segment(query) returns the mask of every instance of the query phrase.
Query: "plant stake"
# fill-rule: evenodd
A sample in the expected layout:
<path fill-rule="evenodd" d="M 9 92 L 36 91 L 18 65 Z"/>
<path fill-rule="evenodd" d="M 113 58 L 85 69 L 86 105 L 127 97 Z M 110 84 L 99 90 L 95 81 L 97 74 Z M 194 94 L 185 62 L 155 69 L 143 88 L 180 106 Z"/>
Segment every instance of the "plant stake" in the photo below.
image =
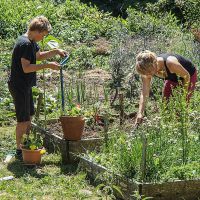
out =
<path fill-rule="evenodd" d="M 69 58 L 69 56 L 67 56 L 64 58 L 65 59 L 61 61 L 60 64 L 61 65 L 60 72 L 60 76 L 61 88 L 61 92 L 62 106 L 62 110 L 64 113 L 64 104 L 65 106 L 64 99 L 64 94 L 63 79 L 63 70 L 62 70 L 64 65 L 65 65 Z"/>

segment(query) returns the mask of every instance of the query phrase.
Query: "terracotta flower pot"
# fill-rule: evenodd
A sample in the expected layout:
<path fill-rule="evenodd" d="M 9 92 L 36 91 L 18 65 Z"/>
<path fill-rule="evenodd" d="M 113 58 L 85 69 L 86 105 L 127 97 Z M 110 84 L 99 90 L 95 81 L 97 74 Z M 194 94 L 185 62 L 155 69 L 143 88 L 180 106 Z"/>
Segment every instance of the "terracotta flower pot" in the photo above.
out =
<path fill-rule="evenodd" d="M 71 140 L 80 140 L 82 136 L 84 128 L 85 122 L 84 118 L 79 116 L 80 117 L 63 116 L 61 116 L 60 119 L 63 131 L 63 135 L 64 139 Z"/>
<path fill-rule="evenodd" d="M 41 156 L 42 156 L 40 152 L 41 150 L 42 149 L 34 150 L 30 150 L 22 148 L 23 162 L 26 164 L 40 164 L 41 162 Z"/>

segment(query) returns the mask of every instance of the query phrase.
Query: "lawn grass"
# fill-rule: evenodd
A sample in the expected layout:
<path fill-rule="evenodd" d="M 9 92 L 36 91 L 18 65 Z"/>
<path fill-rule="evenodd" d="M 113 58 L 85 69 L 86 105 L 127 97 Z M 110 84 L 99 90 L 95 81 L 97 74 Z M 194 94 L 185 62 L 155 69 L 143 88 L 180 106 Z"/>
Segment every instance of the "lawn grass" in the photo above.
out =
<path fill-rule="evenodd" d="M 60 155 L 54 154 L 48 154 L 43 156 L 42 164 L 40 166 L 32 168 L 24 166 L 20 161 L 13 159 L 8 163 L 4 163 L 3 161 L 8 153 L 14 153 L 15 147 L 15 136 L 13 127 L 1 127 L 0 130 L 0 177 L 10 176 L 14 176 L 14 180 L 0 181 L 0 200 L 9 200 L 13 199 L 28 200 L 28 199 L 35 200 L 39 200 L 43 199 L 47 200 L 54 200 L 67 199 L 65 200 L 88 199 L 94 200 L 101 199 L 105 199 L 101 195 L 97 193 L 95 188 L 89 185 L 86 179 L 86 174 L 82 172 L 76 170 L 76 167 L 71 165 L 62 165 Z"/>

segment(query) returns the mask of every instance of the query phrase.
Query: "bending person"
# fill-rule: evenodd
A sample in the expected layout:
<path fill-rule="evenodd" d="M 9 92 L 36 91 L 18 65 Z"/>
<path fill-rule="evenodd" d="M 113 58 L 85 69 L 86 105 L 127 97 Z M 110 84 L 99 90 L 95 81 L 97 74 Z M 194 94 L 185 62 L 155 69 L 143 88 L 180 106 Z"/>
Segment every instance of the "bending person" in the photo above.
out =
<path fill-rule="evenodd" d="M 167 100 L 169 100 L 169 98 L 172 94 L 172 89 L 180 85 L 186 89 L 187 93 L 188 102 L 194 90 L 197 79 L 197 71 L 195 67 L 190 60 L 187 59 L 180 55 L 176 54 L 170 54 L 166 53 L 157 56 L 156 54 L 150 51 L 143 51 L 138 54 L 136 58 L 136 68 L 137 72 L 141 75 L 142 81 L 142 89 L 140 97 L 139 106 L 139 110 L 136 119 L 135 124 L 138 124 L 142 122 L 146 101 L 149 96 L 151 81 L 153 76 L 157 76 L 165 80 L 164 81 L 163 97 Z"/>

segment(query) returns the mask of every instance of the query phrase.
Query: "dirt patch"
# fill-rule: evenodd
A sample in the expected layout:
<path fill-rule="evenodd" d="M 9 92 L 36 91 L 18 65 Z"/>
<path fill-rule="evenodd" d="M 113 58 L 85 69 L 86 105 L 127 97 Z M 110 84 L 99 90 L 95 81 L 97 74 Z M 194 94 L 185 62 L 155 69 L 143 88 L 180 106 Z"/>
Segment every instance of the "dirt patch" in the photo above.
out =
<path fill-rule="evenodd" d="M 84 79 L 86 83 L 91 84 L 97 84 L 102 85 L 106 82 L 110 80 L 111 80 L 111 74 L 108 72 L 104 70 L 100 69 L 93 69 L 95 70 L 90 70 L 86 71 L 83 77 L 83 81 Z"/>
<path fill-rule="evenodd" d="M 95 69 L 93 70 L 89 70 L 85 71 L 83 77 L 79 79 L 80 81 L 83 80 L 88 84 L 90 85 L 93 84 L 97 84 L 104 85 L 102 84 L 112 79 L 110 73 L 104 70 L 100 69 Z M 47 89 L 51 88 L 53 90 L 59 86 L 60 82 L 60 72 L 58 71 L 46 71 L 44 77 L 44 78 L 42 73 L 39 73 L 37 77 L 37 82 L 38 87 L 43 88 L 43 78 L 45 81 L 45 85 Z M 67 84 L 69 83 L 72 78 L 72 76 L 67 71 L 63 71 L 64 83 Z M 78 77 L 77 75 L 76 77 Z M 76 79 L 78 80 L 78 78 Z"/>
<path fill-rule="evenodd" d="M 95 54 L 98 55 L 109 55 L 111 51 L 111 46 L 110 42 L 103 37 L 101 37 L 91 42 L 91 44 L 95 46 Z"/>

